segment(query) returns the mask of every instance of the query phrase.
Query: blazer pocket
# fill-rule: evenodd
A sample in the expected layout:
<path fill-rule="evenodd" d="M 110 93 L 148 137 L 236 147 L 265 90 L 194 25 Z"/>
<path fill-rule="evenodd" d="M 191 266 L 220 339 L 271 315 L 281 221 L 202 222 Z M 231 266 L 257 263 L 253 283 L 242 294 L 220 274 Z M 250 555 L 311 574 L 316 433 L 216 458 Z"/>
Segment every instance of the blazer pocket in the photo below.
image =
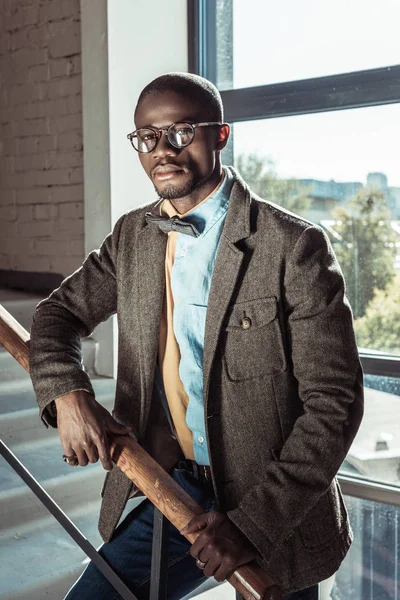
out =
<path fill-rule="evenodd" d="M 230 308 L 226 329 L 225 362 L 229 378 L 235 381 L 250 379 L 266 375 L 271 375 L 283 371 L 286 367 L 285 354 L 283 344 L 283 340 L 278 317 L 278 306 L 276 298 L 270 297 L 237 303 Z"/>

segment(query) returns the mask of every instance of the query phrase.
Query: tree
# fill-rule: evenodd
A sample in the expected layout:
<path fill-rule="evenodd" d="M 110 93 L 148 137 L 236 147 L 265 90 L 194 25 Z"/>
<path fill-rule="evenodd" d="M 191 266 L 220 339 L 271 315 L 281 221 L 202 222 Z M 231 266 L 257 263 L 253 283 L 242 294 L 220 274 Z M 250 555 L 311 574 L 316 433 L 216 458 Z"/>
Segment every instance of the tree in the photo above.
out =
<path fill-rule="evenodd" d="M 309 188 L 301 184 L 295 179 L 282 179 L 278 178 L 273 161 L 264 157 L 254 154 L 241 154 L 236 161 L 236 166 L 239 172 L 255 194 L 267 200 L 273 202 L 291 211 L 304 216 L 304 215 L 311 205 L 312 199 L 308 196 Z"/>
<path fill-rule="evenodd" d="M 332 216 L 335 221 L 334 229 L 340 235 L 340 241 L 334 241 L 334 248 L 345 277 L 348 296 L 356 318 L 363 316 L 367 306 L 372 299 L 376 289 L 384 290 L 394 277 L 394 270 L 393 265 L 396 253 L 396 235 L 390 224 L 390 213 L 384 193 L 379 190 L 368 188 L 361 188 L 353 198 L 348 201 L 347 207 L 340 206 L 332 211 Z"/>
<path fill-rule="evenodd" d="M 383 290 L 376 290 L 372 299 L 366 308 L 365 315 L 355 321 L 355 328 L 358 346 L 367 348 L 396 354 L 400 354 L 400 275 L 398 274 L 388 286 Z"/>

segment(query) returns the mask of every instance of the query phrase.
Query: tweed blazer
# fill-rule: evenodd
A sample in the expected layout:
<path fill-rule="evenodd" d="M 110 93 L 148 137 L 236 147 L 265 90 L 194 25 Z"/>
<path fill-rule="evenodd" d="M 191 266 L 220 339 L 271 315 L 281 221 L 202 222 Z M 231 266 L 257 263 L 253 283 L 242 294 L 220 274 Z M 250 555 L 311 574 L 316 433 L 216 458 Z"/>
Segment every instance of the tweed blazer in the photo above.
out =
<path fill-rule="evenodd" d="M 351 543 L 352 534 L 341 493 L 335 476 L 358 429 L 362 415 L 362 374 L 353 331 L 351 310 L 346 299 L 342 275 L 327 237 L 319 227 L 255 196 L 237 174 L 216 258 L 207 311 L 204 350 L 204 407 L 213 483 L 218 505 L 258 549 L 261 563 L 280 584 L 284 593 L 312 585 L 336 572 Z M 117 312 L 119 329 L 117 386 L 113 414 L 116 420 L 133 428 L 133 434 L 166 469 L 170 469 L 180 452 L 153 387 L 165 282 L 164 267 L 166 235 L 145 221 L 145 212 L 152 209 L 153 203 L 123 214 L 99 250 L 90 253 L 79 270 L 63 281 L 60 287 L 37 306 L 31 334 L 31 374 L 44 423 L 56 426 L 53 399 L 78 388 L 94 392 L 82 365 L 80 341 L 102 321 Z M 132 490 L 132 484 L 116 466 L 106 477 L 99 526 L 103 539 L 110 540 Z"/>

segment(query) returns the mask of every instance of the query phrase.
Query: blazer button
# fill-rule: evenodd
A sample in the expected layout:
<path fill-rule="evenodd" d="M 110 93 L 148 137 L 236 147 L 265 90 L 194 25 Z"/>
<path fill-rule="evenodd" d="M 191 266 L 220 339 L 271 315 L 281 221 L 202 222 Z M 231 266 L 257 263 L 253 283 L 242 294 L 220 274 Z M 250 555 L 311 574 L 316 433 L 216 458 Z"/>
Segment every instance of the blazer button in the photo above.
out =
<path fill-rule="evenodd" d="M 241 321 L 241 327 L 246 330 L 250 328 L 252 324 L 252 322 L 250 318 L 248 317 L 243 317 L 243 318 Z"/>

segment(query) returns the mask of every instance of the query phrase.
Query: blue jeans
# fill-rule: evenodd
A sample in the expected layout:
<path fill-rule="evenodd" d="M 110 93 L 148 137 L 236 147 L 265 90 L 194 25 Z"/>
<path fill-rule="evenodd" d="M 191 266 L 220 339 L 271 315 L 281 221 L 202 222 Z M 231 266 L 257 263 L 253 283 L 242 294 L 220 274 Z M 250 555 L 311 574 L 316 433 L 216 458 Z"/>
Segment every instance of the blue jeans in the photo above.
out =
<path fill-rule="evenodd" d="M 153 518 L 153 506 L 147 499 L 133 509 L 118 527 L 111 541 L 102 545 L 100 553 L 120 576 L 135 595 L 141 600 L 147 600 L 149 595 Z M 196 565 L 195 559 L 189 554 L 190 544 L 171 523 L 170 523 L 168 545 L 168 600 L 178 600 L 199 586 L 207 579 Z M 93 564 L 89 563 L 82 575 L 70 590 L 64 600 L 121 600 L 121 596 L 114 589 L 108 581 Z M 206 511 L 212 510 L 216 504 L 213 493 L 193 476 L 183 465 L 179 463 L 172 473 L 173 479 Z M 318 586 L 309 589 L 311 595 L 304 595 L 307 590 L 286 596 L 283 600 L 318 600 Z"/>

